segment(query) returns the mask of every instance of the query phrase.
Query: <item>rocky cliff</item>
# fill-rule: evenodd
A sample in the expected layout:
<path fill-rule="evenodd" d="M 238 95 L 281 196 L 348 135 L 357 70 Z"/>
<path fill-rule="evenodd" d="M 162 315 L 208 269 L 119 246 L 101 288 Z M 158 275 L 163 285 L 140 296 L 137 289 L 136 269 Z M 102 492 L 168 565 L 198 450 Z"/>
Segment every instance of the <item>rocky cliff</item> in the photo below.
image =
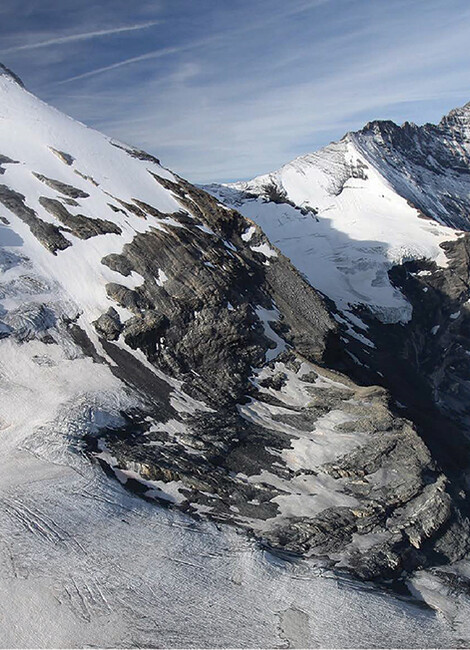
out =
<path fill-rule="evenodd" d="M 373 342 L 352 328 L 353 311 L 346 320 L 331 296 L 322 295 L 252 220 L 161 166 L 155 157 L 112 140 L 58 113 L 25 91 L 9 73 L 0 76 L 2 111 L 0 122 L 1 183 L 0 188 L 0 356 L 2 360 L 0 426 L 8 435 L 8 454 L 25 447 L 40 455 L 46 446 L 58 464 L 73 463 L 73 454 L 64 457 L 63 438 L 75 454 L 86 454 L 126 487 L 137 491 L 145 498 L 183 509 L 191 515 L 242 526 L 273 549 L 316 557 L 317 561 L 370 578 L 397 578 L 407 571 L 461 556 L 466 552 L 467 518 L 450 468 L 418 428 L 422 425 L 402 416 L 394 394 L 377 385 L 378 371 L 354 379 L 357 362 Z M 432 383 L 445 397 L 452 389 L 436 365 Z M 449 305 L 441 301 L 436 308 L 442 314 L 465 296 L 464 277 Z M 314 208 L 287 206 L 303 218 L 317 220 Z M 345 169 L 364 182 L 365 166 L 356 162 Z M 347 346 L 348 337 L 363 343 L 360 352 Z M 335 191 L 339 197 L 348 179 L 346 174 Z M 407 291 L 397 293 L 395 312 Z"/>

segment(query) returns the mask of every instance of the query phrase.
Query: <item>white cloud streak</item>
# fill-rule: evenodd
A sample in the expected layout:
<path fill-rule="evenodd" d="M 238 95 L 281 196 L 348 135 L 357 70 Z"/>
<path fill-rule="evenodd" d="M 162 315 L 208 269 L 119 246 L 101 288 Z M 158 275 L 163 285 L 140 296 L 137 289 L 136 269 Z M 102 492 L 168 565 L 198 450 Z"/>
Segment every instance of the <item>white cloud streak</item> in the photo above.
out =
<path fill-rule="evenodd" d="M 165 28 L 159 35 L 161 48 L 130 56 L 117 47 L 114 51 L 116 62 L 106 66 L 98 59 L 89 70 L 91 57 L 80 63 L 83 72 L 48 84 L 45 99 L 93 127 L 154 153 L 168 166 L 193 181 L 232 180 L 251 177 L 276 168 L 296 156 L 314 150 L 373 119 L 388 118 L 399 121 L 435 121 L 448 110 L 470 99 L 470 53 L 468 45 L 470 11 L 465 0 L 368 0 L 259 0 L 251 5 L 248 0 L 239 0 L 228 8 L 199 15 L 200 2 L 192 15 L 178 14 L 178 29 L 172 34 L 164 14 Z M 140 44 L 146 50 L 155 45 L 154 35 Z M 77 71 L 75 58 L 71 71 Z"/>
<path fill-rule="evenodd" d="M 137 56 L 128 58 L 109 65 L 94 69 L 78 75 L 73 76 L 57 82 L 57 85 L 66 84 L 75 81 L 90 78 L 103 73 L 115 70 L 119 68 L 133 64 L 156 59 L 173 54 L 184 52 L 197 47 L 207 45 L 211 39 L 204 40 L 206 41 L 192 43 L 185 45 L 163 48 L 156 50 Z"/>
<path fill-rule="evenodd" d="M 154 26 L 160 23 L 160 21 L 151 21 L 149 22 L 113 28 L 86 32 L 77 34 L 72 34 L 61 37 L 57 37 L 34 43 L 30 43 L 8 48 L 0 51 L 1 54 L 25 51 L 66 44 L 119 34 L 146 29 Z"/>
<path fill-rule="evenodd" d="M 307 0 L 303 2 L 283 9 L 279 13 L 274 12 L 270 15 L 265 15 L 261 21 L 250 21 L 243 25 L 234 27 L 230 30 L 229 34 L 225 33 L 215 34 L 211 37 L 206 38 L 190 42 L 179 46 L 167 47 L 156 50 L 133 57 L 127 58 L 112 64 L 94 69 L 81 74 L 70 77 L 58 82 L 58 84 L 64 84 L 88 78 L 118 69 L 125 66 L 184 52 L 202 47 L 208 46 L 214 43 L 223 43 L 227 36 L 231 38 L 259 30 L 269 28 L 269 24 L 293 16 L 310 11 L 327 3 L 331 0 Z"/>

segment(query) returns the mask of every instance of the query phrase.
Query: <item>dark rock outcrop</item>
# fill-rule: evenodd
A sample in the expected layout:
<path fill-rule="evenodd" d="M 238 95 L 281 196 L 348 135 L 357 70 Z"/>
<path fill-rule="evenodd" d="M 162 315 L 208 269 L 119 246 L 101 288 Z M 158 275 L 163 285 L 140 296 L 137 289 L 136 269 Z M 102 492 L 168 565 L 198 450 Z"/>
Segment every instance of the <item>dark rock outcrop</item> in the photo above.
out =
<path fill-rule="evenodd" d="M 101 315 L 93 324 L 99 334 L 108 340 L 112 341 L 118 339 L 122 331 L 123 326 L 120 320 L 118 312 L 111 306 L 106 313 Z"/>
<path fill-rule="evenodd" d="M 154 156 L 144 151 L 115 141 L 111 141 L 110 143 L 117 148 L 121 149 L 127 153 L 132 157 L 136 158 L 143 161 L 147 161 L 159 165 L 161 161 Z"/>
<path fill-rule="evenodd" d="M 71 245 L 71 242 L 65 238 L 58 227 L 53 224 L 41 220 L 36 214 L 34 210 L 26 205 L 24 195 L 11 189 L 5 185 L 0 185 L 0 202 L 14 214 L 28 225 L 33 235 L 49 250 L 54 254 L 59 250 L 63 250 Z"/>
<path fill-rule="evenodd" d="M 17 83 L 20 87 L 24 88 L 24 85 L 20 77 L 4 65 L 0 63 L 0 75 L 4 75 L 4 76 L 8 77 Z"/>
<path fill-rule="evenodd" d="M 0 153 L 0 175 L 4 175 L 5 171 L 4 165 L 9 164 L 16 164 L 19 162 L 14 160 L 13 160 L 7 156 L 1 155 Z"/>
<path fill-rule="evenodd" d="M 73 186 L 54 179 L 51 179 L 41 174 L 37 173 L 33 173 L 36 178 L 58 192 L 73 199 L 82 198 L 88 198 L 89 194 L 82 190 L 74 187 Z"/>
<path fill-rule="evenodd" d="M 48 212 L 62 223 L 68 230 L 81 239 L 87 239 L 98 235 L 110 233 L 120 235 L 122 230 L 113 222 L 96 218 L 89 218 L 82 214 L 72 215 L 67 209 L 59 200 L 41 196 L 38 201 Z"/>
<path fill-rule="evenodd" d="M 74 157 L 67 153 L 56 149 L 52 147 L 50 147 L 50 149 L 60 160 L 66 164 L 66 165 L 71 166 L 75 160 Z"/>
<path fill-rule="evenodd" d="M 271 309 L 275 303 L 281 309 L 283 334 L 311 360 L 321 360 L 330 333 L 334 332 L 335 326 L 322 299 L 311 289 L 287 260 L 279 254 L 266 266 L 263 257 L 250 249 L 241 237 L 248 227 L 246 220 L 235 211 L 225 209 L 211 196 L 181 180 L 178 184 L 167 180 L 157 179 L 174 192 L 184 209 L 194 216 L 185 218 L 185 227 L 170 226 L 136 235 L 132 242 L 124 246 L 122 254 L 104 257 L 103 263 L 126 276 L 133 270 L 144 278 L 144 283 L 134 291 L 115 284 L 107 285 L 108 296 L 140 317 L 133 321 L 133 327 L 146 327 L 146 313 L 159 314 L 166 324 L 158 327 L 158 337 L 152 346 L 154 361 L 165 371 L 184 379 L 188 390 L 218 404 L 241 399 L 248 389 L 251 368 L 262 365 L 266 350 L 273 344 L 266 338 L 263 325 L 256 313 L 257 305 Z M 137 201 L 139 209 L 152 216 L 166 217 L 150 205 Z M 163 283 L 159 279 L 162 268 L 167 278 Z M 296 310 L 297 301 L 303 306 Z"/>

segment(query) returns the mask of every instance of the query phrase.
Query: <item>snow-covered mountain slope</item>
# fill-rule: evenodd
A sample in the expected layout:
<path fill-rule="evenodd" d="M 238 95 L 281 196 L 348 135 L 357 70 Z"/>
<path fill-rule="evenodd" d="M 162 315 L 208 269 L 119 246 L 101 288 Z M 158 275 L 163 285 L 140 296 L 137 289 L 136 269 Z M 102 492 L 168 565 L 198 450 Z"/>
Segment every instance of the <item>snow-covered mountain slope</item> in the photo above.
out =
<path fill-rule="evenodd" d="M 334 316 L 346 329 L 343 339 L 357 364 L 356 375 L 366 382 L 367 368 L 386 378 L 382 383 L 391 389 L 399 401 L 408 403 L 407 395 L 420 394 L 415 409 L 422 412 L 423 395 L 399 378 L 412 373 L 414 387 L 424 381 L 440 411 L 452 412 L 451 417 L 463 429 L 470 430 L 470 396 L 467 389 L 470 348 L 467 332 L 469 312 L 469 224 L 467 216 L 470 212 L 470 104 L 450 112 L 437 126 L 427 124 L 421 127 L 407 123 L 400 127 L 391 122 L 374 122 L 315 153 L 300 157 L 275 172 L 244 182 L 207 187 L 214 195 L 260 225 L 270 238 L 304 275 L 311 285 L 333 300 L 340 312 Z M 403 329 L 393 329 L 394 322 Z"/>
<path fill-rule="evenodd" d="M 394 125 L 388 122 L 375 122 L 316 153 L 300 157 L 277 171 L 246 182 L 207 186 L 209 191 L 228 206 L 235 208 L 259 226 L 314 286 L 332 300 L 338 310 L 334 315 L 342 331 L 342 352 L 350 356 L 351 366 L 342 358 L 330 359 L 334 367 L 344 369 L 362 383 L 376 382 L 389 389 L 404 413 L 413 420 L 436 461 L 445 468 L 458 495 L 466 494 L 465 477 L 469 476 L 470 393 L 468 379 L 470 372 L 470 239 L 465 215 L 470 212 L 468 143 L 469 105 L 451 112 L 438 126 Z M 254 229 L 250 241 L 257 243 Z"/>
<path fill-rule="evenodd" d="M 113 141 L 46 106 L 7 75 L 2 75 L 0 133 L 2 171 L 0 187 L 1 221 L 1 325 L 0 354 L 3 362 L 0 415 L 4 459 L 34 433 L 34 449 L 47 439 L 48 455 L 54 439 L 43 434 L 51 427 L 60 428 L 79 446 L 86 444 L 100 462 L 128 487 L 193 512 L 244 525 L 274 546 L 308 554 L 332 554 L 331 560 L 369 577 L 390 571 L 391 561 L 381 568 L 355 547 L 354 530 L 367 535 L 372 528 L 363 524 L 371 494 L 382 494 L 383 514 L 390 518 L 390 498 L 395 505 L 409 503 L 410 515 L 431 489 L 421 481 L 420 470 L 432 461 L 412 427 L 389 411 L 387 395 L 380 391 L 363 392 L 348 379 L 318 366 L 339 344 L 339 330 L 326 304 L 256 226 L 165 169 L 153 157 Z M 412 446 L 416 467 L 404 460 L 403 484 L 397 487 L 385 477 L 361 493 L 339 467 L 353 461 L 359 448 L 363 459 L 372 454 L 382 431 L 381 417 L 386 424 L 386 439 L 400 449 L 391 460 L 385 453 L 372 464 L 385 467 L 409 455 L 403 440 Z M 413 535 L 430 537 L 452 517 L 449 510 L 424 531 L 419 524 Z M 400 557 L 395 538 L 385 534 L 379 545 L 390 547 L 388 557 Z M 63 445 L 57 444 L 57 462 L 68 464 Z M 439 473 L 433 487 L 438 490 L 445 478 Z M 409 541 L 403 522 L 397 526 Z"/>
<path fill-rule="evenodd" d="M 411 316 L 411 306 L 390 282 L 388 272 L 392 265 L 412 260 L 429 259 L 444 267 L 448 264 L 440 243 L 457 238 L 459 233 L 428 218 L 411 204 L 407 195 L 399 193 L 391 182 L 392 174 L 380 164 L 380 152 L 374 157 L 368 156 L 369 150 L 360 134 L 348 134 L 340 142 L 331 144 L 318 152 L 299 157 L 276 172 L 257 177 L 251 181 L 224 186 L 209 186 L 209 190 L 229 205 L 233 206 L 260 225 L 270 238 L 307 278 L 312 285 L 333 300 L 341 310 L 348 311 L 350 306 L 367 305 L 384 322 L 407 322 Z"/>
<path fill-rule="evenodd" d="M 82 565 L 70 536 L 75 525 L 92 529 L 102 516 L 103 500 L 114 514 L 131 502 L 123 490 L 134 490 L 149 500 L 180 509 L 191 515 L 245 527 L 272 548 L 316 558 L 316 562 L 367 578 L 403 578 L 415 569 L 463 558 L 467 550 L 467 518 L 454 480 L 387 391 L 375 385 L 378 375 L 372 372 L 358 385 L 348 375 L 357 358 L 376 344 L 344 322 L 332 303 L 320 296 L 256 224 L 161 166 L 154 157 L 112 140 L 59 113 L 28 93 L 8 71 L 0 71 L 0 475 L 7 531 L 13 530 L 19 546 L 61 563 L 58 545 L 73 556 L 73 573 Z M 66 504 L 79 491 L 80 526 L 73 516 L 65 522 L 43 505 L 38 510 L 25 496 L 24 475 L 32 492 L 36 483 L 45 503 L 54 485 L 61 486 Z M 77 592 L 70 616 L 88 615 L 109 597 L 88 581 Z M 29 570 L 11 550 L 7 534 L 0 546 L 9 579 L 15 586 Z M 111 563 L 122 534 L 121 525 L 103 528 L 119 538 L 109 540 L 105 555 Z M 145 503 L 135 533 L 151 540 Z M 89 577 L 104 558 L 95 548 L 92 558 L 85 561 Z M 346 343 L 347 335 L 361 347 L 353 353 Z M 119 583 L 111 589 L 113 602 L 118 602 Z M 446 257 L 433 250 L 438 263 L 446 264 Z M 90 510 L 84 506 L 83 493 L 90 496 Z M 436 225 L 438 240 L 448 232 Z M 59 599 L 70 592 L 65 581 Z M 101 465 L 112 479 L 100 474 Z"/>

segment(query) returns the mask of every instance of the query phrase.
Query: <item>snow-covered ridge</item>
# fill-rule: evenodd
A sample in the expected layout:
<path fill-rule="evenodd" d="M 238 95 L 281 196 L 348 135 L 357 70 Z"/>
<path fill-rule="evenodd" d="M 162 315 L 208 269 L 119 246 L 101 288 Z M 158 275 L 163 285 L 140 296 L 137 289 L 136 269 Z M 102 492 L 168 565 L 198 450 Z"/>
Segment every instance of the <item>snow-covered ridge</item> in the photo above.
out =
<path fill-rule="evenodd" d="M 453 110 L 436 125 L 430 124 L 419 126 L 406 122 L 400 127 L 392 122 L 372 122 L 360 131 L 351 135 L 359 149 L 396 191 L 425 215 L 451 227 L 469 230 L 470 224 L 468 217 L 468 201 L 470 194 L 470 103 Z"/>
<path fill-rule="evenodd" d="M 8 68 L 2 64 L 0 62 L 0 76 L 3 76 L 9 78 L 18 84 L 19 86 L 24 87 L 22 80 L 12 71 Z"/>
<path fill-rule="evenodd" d="M 62 225 L 40 202 L 40 197 L 55 199 L 59 196 L 64 206 L 72 215 L 81 213 L 90 219 L 104 219 L 116 225 L 121 234 L 106 234 L 90 239 L 81 239 L 74 234 L 64 234 L 71 245 L 59 255 L 51 256 L 32 233 L 29 227 L 4 206 L 2 212 L 9 223 L 4 223 L 1 228 L 6 238 L 10 226 L 22 239 L 21 250 L 26 256 L 34 258 L 36 268 L 41 270 L 49 277 L 54 277 L 71 299 L 77 302 L 90 319 L 98 317 L 108 303 L 104 288 L 106 283 L 117 280 L 119 275 L 100 263 L 105 254 L 118 251 L 139 232 L 158 226 L 158 220 L 150 217 L 144 219 L 131 212 L 126 214 L 116 197 L 131 204 L 134 198 L 150 203 L 163 213 L 175 212 L 181 207 L 167 190 L 158 185 L 147 169 L 153 170 L 164 178 L 174 178 L 168 171 L 154 163 L 133 158 L 125 149 L 114 146 L 110 139 L 55 110 L 24 90 L 8 76 L 0 76 L 0 155 L 12 162 L 3 163 L 0 183 L 26 197 L 26 206 L 34 211 L 40 220 L 58 226 Z M 57 179 L 73 188 L 72 199 L 56 191 L 41 179 Z M 139 282 L 138 277 L 130 277 L 127 282 L 132 286 Z"/>
<path fill-rule="evenodd" d="M 260 225 L 270 238 L 307 278 L 312 285 L 333 300 L 344 312 L 357 305 L 366 305 L 384 322 L 407 322 L 411 316 L 411 306 L 389 282 L 388 271 L 394 265 L 413 260 L 427 259 L 442 267 L 447 266 L 447 258 L 441 247 L 442 242 L 457 239 L 459 232 L 439 221 L 436 211 L 423 214 L 420 203 L 409 190 L 411 183 L 419 187 L 419 192 L 432 200 L 434 186 L 421 176 L 416 179 L 410 166 L 401 161 L 395 164 L 390 161 L 390 146 L 384 150 L 384 134 L 401 128 L 380 122 L 370 124 L 361 132 L 347 134 L 339 143 L 333 143 L 318 152 L 301 156 L 274 172 L 257 177 L 250 181 L 208 187 L 209 191 Z M 442 123 L 461 124 L 463 114 L 467 115 L 467 109 L 461 109 Z M 457 181 L 448 179 L 449 188 Z M 415 128 L 404 125 L 402 129 Z M 469 174 L 464 180 L 468 184 Z"/>

